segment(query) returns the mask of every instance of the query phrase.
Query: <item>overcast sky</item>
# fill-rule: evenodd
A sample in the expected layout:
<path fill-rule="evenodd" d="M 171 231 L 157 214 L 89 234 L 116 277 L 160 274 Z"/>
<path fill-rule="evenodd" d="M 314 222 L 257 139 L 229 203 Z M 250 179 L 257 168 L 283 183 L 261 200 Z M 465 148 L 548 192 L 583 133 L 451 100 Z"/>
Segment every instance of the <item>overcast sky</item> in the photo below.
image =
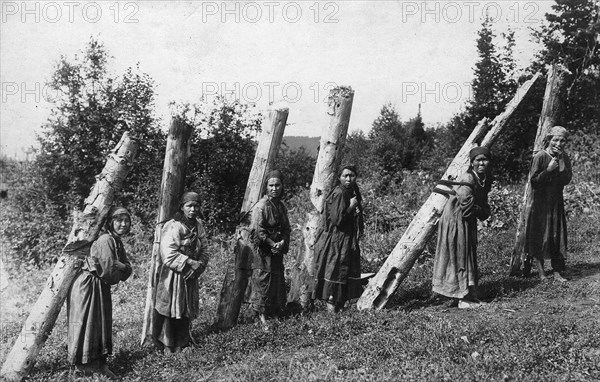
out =
<path fill-rule="evenodd" d="M 0 134 L 2 153 L 23 157 L 22 148 L 35 144 L 35 133 L 47 118 L 51 107 L 44 86 L 60 56 L 71 57 L 84 48 L 91 35 L 99 38 L 114 58 L 109 69 L 117 75 L 136 63 L 157 82 L 156 112 L 166 127 L 169 119 L 168 102 L 173 101 L 196 101 L 203 95 L 208 98 L 218 94 L 239 98 L 264 109 L 270 101 L 288 101 L 290 110 L 286 135 L 318 136 L 328 121 L 325 99 L 332 84 L 351 86 L 356 91 L 349 130 L 368 130 L 383 104 L 389 102 L 395 104 L 403 120 L 414 117 L 421 102 L 423 119 L 428 126 L 445 122 L 464 107 L 477 58 L 475 40 L 486 11 L 493 19 L 498 36 L 510 26 L 517 34 L 517 54 L 521 66 L 527 65 L 537 48 L 529 39 L 529 27 L 538 27 L 553 1 L 429 1 L 259 1 L 255 2 L 221 1 L 151 1 L 43 2 L 1 1 L 0 60 L 1 99 Z"/>

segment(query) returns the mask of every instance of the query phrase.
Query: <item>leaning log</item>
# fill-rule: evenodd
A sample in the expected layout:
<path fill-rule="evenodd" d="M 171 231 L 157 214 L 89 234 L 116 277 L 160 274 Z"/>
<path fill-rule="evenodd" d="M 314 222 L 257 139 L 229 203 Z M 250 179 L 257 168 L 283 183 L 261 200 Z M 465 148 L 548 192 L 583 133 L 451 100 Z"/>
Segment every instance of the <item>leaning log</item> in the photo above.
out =
<path fill-rule="evenodd" d="M 121 187 L 126 176 L 131 168 L 138 151 L 138 143 L 131 138 L 125 133 L 115 148 L 110 154 L 103 170 L 96 178 L 96 182 L 86 200 L 83 212 L 76 214 L 73 226 L 62 254 L 48 279 L 44 288 L 35 304 L 32 308 L 20 334 L 7 357 L 0 373 L 3 378 L 10 381 L 20 381 L 29 373 L 35 362 L 37 356 L 54 327 L 57 317 L 66 298 L 71 285 L 80 272 L 82 263 L 82 255 L 92 242 L 97 238 L 106 216 L 112 204 L 115 194 Z"/>
<path fill-rule="evenodd" d="M 214 324 L 214 328 L 218 330 L 226 330 L 236 325 L 237 321 L 248 283 L 251 271 L 250 265 L 252 253 L 248 227 L 250 222 L 249 215 L 253 207 L 265 192 L 266 188 L 266 177 L 273 167 L 281 144 L 289 112 L 287 107 L 275 107 L 267 112 L 265 119 L 262 125 L 262 131 L 247 185 L 241 211 L 242 220 L 236 230 L 236 248 L 233 255 L 229 261 L 220 295 L 220 299 Z"/>
<path fill-rule="evenodd" d="M 543 143 L 544 139 L 551 127 L 559 123 L 562 111 L 562 93 L 564 89 L 566 78 L 566 72 L 557 65 L 553 65 L 549 70 L 544 97 L 542 111 L 538 123 L 538 127 L 533 148 L 533 156 L 543 149 Z M 514 247 L 511 258 L 510 275 L 515 276 L 521 274 L 521 266 L 524 261 L 526 256 L 525 252 L 527 221 L 532 205 L 532 195 L 531 184 L 528 177 L 525 187 L 516 234 Z"/>
<path fill-rule="evenodd" d="M 190 149 L 193 127 L 179 118 L 174 118 L 171 122 L 167 140 L 160 191 L 158 212 L 151 257 L 148 269 L 149 269 L 146 298 L 141 339 L 141 344 L 151 343 L 152 325 L 152 320 L 154 308 L 154 298 L 158 276 L 157 274 L 160 258 L 160 236 L 164 223 L 173 217 L 179 208 L 179 202 L 183 193 L 187 161 L 190 155 Z"/>
<path fill-rule="evenodd" d="M 384 307 L 391 295 L 405 278 L 434 232 L 441 214 L 447 201 L 447 197 L 434 191 L 417 213 L 398 243 L 379 271 L 371 280 L 357 303 L 358 309 L 380 309 Z M 489 125 L 487 119 L 481 120 L 449 166 L 442 179 L 449 180 L 457 180 L 469 167 L 469 152 L 472 147 L 478 145 L 490 147 L 503 129 L 521 102 L 529 92 L 533 85 L 540 77 L 537 73 L 533 78 L 525 83 L 518 89 L 516 94 L 506 107 L 503 113 L 497 116 Z"/>
<path fill-rule="evenodd" d="M 329 124 L 321 136 L 318 156 L 311 186 L 310 197 L 314 208 L 306 214 L 306 222 L 303 229 L 304 249 L 299 251 L 292 272 L 291 288 L 288 298 L 289 302 L 300 302 L 303 309 L 307 309 L 309 302 L 309 287 L 314 277 L 314 241 L 319 218 L 323 210 L 325 198 L 336 183 L 338 169 L 343 157 L 343 149 L 345 145 L 353 101 L 354 91 L 349 87 L 336 87 L 330 91 L 328 102 L 328 113 L 331 117 Z"/>

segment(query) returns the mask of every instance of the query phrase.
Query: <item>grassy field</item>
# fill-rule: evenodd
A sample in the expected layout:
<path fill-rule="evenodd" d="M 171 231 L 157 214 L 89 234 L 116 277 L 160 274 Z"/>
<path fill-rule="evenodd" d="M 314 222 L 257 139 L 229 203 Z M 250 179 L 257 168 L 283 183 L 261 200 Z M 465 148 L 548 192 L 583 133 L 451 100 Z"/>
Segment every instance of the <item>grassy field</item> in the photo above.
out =
<path fill-rule="evenodd" d="M 482 296 L 489 303 L 477 310 L 458 310 L 450 301 L 431 295 L 432 254 L 428 251 L 418 260 L 408 277 L 383 311 L 357 311 L 354 305 L 338 315 L 327 314 L 317 303 L 318 310 L 310 315 L 291 317 L 274 322 L 271 333 L 264 333 L 244 309 L 240 325 L 227 332 L 213 333 L 210 329 L 214 316 L 226 261 L 230 253 L 227 241 L 216 238 L 212 241 L 213 256 L 208 270 L 201 278 L 201 317 L 192 324 L 196 345 L 177 355 L 164 355 L 139 345 L 146 282 L 144 246 L 135 245 L 138 253 L 131 253 L 136 271 L 131 279 L 113 289 L 115 354 L 109 359 L 110 368 L 124 381 L 389 381 L 600 381 L 600 251 L 599 214 L 597 208 L 569 219 L 570 257 L 568 261 L 571 279 L 568 283 L 508 277 L 507 271 L 514 234 L 514 222 L 491 224 L 481 229 L 479 254 Z M 49 273 L 49 269 L 12 269 L 9 263 L 10 283 L 2 292 L 0 362 L 4 361 Z M 29 381 L 80 381 L 105 380 L 99 376 L 83 378 L 66 364 L 66 323 L 64 308 L 53 332 L 39 356 Z M 364 247 L 370 251 L 388 251 L 403 232 L 399 226 L 382 240 L 383 235 L 375 231 L 368 233 Z M 292 222 L 300 223 L 302 211 L 291 209 Z"/>

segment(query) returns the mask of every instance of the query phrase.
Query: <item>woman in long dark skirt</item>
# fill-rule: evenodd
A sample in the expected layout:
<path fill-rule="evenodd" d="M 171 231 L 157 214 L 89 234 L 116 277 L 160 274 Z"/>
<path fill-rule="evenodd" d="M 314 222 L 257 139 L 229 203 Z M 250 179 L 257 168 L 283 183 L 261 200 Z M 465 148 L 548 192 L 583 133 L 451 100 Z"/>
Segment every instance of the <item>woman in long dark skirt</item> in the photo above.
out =
<path fill-rule="evenodd" d="M 565 260 L 567 252 L 567 226 L 563 196 L 563 188 L 572 180 L 572 172 L 570 159 L 564 151 L 568 136 L 567 130 L 559 125 L 551 128 L 545 140 L 545 148 L 534 155 L 530 175 L 530 180 L 532 187 L 532 205 L 528 219 L 526 234 L 526 245 L 525 249 L 529 256 L 535 259 L 540 278 L 545 280 L 544 260 L 550 260 L 554 273 L 554 279 L 561 281 L 566 281 L 559 272 L 565 272 Z M 526 264 L 525 273 L 529 270 Z"/>
<path fill-rule="evenodd" d="M 323 214 L 316 234 L 314 250 L 315 256 L 315 281 L 312 299 L 320 299 L 326 301 L 328 310 L 332 312 L 337 312 L 343 308 L 347 300 L 360 297 L 362 290 L 359 240 L 364 228 L 362 210 L 362 198 L 356 182 L 358 173 L 356 167 L 351 164 L 343 167 L 339 177 L 339 183 L 328 195 L 325 202 Z"/>
<path fill-rule="evenodd" d="M 130 215 L 126 209 L 113 207 L 108 214 L 106 226 L 108 232 L 101 235 L 91 246 L 90 255 L 86 258 L 82 267 L 83 271 L 75 280 L 70 289 L 67 301 L 68 329 L 68 361 L 85 374 L 99 372 L 110 378 L 116 377 L 108 368 L 106 363 L 108 355 L 112 353 L 113 344 L 112 339 L 112 311 L 111 286 L 128 279 L 132 272 L 132 268 L 121 242 L 121 237 L 129 232 L 131 225 Z"/>
<path fill-rule="evenodd" d="M 279 316 L 284 313 L 287 302 L 283 258 L 288 251 L 291 231 L 287 210 L 281 199 L 283 191 L 283 180 L 280 171 L 274 170 L 267 175 L 267 194 L 253 207 L 251 228 L 254 251 L 252 266 L 250 305 L 259 317 L 265 331 L 269 330 L 267 319 L 270 316 Z"/>
<path fill-rule="evenodd" d="M 485 147 L 475 147 L 470 152 L 470 158 L 471 164 L 469 170 L 460 177 L 453 188 L 455 195 L 450 195 L 438 224 L 438 239 L 433 268 L 432 288 L 434 292 L 452 298 L 458 299 L 458 307 L 462 309 L 476 307 L 481 305 L 476 292 L 479 277 L 477 259 L 477 219 L 484 220 L 490 216 L 490 207 L 488 203 L 487 196 L 491 188 L 490 163 L 491 157 L 489 149 Z"/>
<path fill-rule="evenodd" d="M 199 293 L 198 278 L 205 270 L 209 260 L 207 234 L 199 217 L 201 198 L 196 192 L 187 192 L 181 197 L 180 208 L 174 218 L 165 223 L 161 231 L 160 254 L 160 261 L 157 268 L 157 284 L 154 298 L 155 304 L 152 323 L 152 337 L 159 349 L 171 353 L 178 353 L 191 342 L 190 328 L 191 322 L 199 315 Z"/>

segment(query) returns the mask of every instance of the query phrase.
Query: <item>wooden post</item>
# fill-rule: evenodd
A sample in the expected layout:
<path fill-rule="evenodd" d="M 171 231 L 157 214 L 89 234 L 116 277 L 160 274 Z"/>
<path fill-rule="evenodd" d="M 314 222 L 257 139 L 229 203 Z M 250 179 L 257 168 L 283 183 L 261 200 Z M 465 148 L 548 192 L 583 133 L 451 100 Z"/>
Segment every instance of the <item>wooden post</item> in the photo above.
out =
<path fill-rule="evenodd" d="M 303 308 L 307 308 L 310 298 L 308 288 L 314 276 L 314 244 L 316 231 L 320 214 L 322 213 L 325 199 L 336 183 L 338 169 L 342 159 L 354 96 L 354 91 L 349 87 L 336 87 L 330 91 L 328 102 L 328 113 L 331 117 L 329 125 L 321 136 L 318 156 L 312 182 L 310 195 L 314 209 L 307 213 L 305 226 L 303 230 L 304 244 L 304 251 L 299 251 L 292 272 L 292 283 L 288 301 L 299 301 Z"/>
<path fill-rule="evenodd" d="M 193 127 L 179 118 L 173 118 L 171 124 L 167 140 L 165 154 L 159 199 L 159 204 L 152 251 L 149 267 L 148 281 L 141 339 L 141 344 L 151 343 L 152 323 L 156 285 L 158 275 L 156 274 L 160 258 L 160 237 L 162 228 L 165 222 L 172 218 L 179 208 L 179 202 L 184 189 L 185 173 L 187 161 L 190 155 L 190 149 Z"/>
<path fill-rule="evenodd" d="M 539 118 L 537 131 L 533 149 L 533 155 L 543 149 L 543 143 L 544 139 L 551 127 L 559 123 L 562 110 L 561 94 L 565 83 L 566 77 L 565 71 L 555 64 L 549 69 L 542 110 Z M 525 259 L 525 252 L 527 221 L 532 205 L 532 192 L 528 175 L 525 187 L 524 194 L 518 223 L 513 251 L 511 258 L 510 275 L 515 276 L 521 273 L 521 265 Z"/>
<path fill-rule="evenodd" d="M 399 284 L 403 281 L 434 232 L 441 214 L 447 201 L 446 196 L 433 192 L 415 216 L 398 243 L 380 270 L 371 280 L 357 303 L 358 309 L 380 309 L 384 307 L 389 297 L 397 288 Z M 490 147 L 507 123 L 509 119 L 534 84 L 540 78 L 538 73 L 533 78 L 521 86 L 514 97 L 506 107 L 503 113 L 499 115 L 491 122 L 489 130 L 481 142 L 481 146 Z M 469 150 L 478 143 L 485 132 L 487 125 L 487 119 L 480 121 L 450 165 L 442 179 L 457 179 L 469 168 Z"/>
<path fill-rule="evenodd" d="M 21 381 L 30 371 L 38 354 L 52 330 L 72 283 L 79 273 L 82 265 L 81 257 L 77 256 L 77 251 L 90 244 L 96 239 L 112 204 L 115 192 L 120 189 L 125 178 L 131 167 L 138 150 L 138 143 L 132 139 L 126 132 L 109 156 L 106 164 L 85 202 L 85 207 L 82 213 L 76 214 L 74 224 L 62 254 L 47 281 L 46 285 L 32 309 L 2 368 L 0 375 L 8 381 Z"/>
<path fill-rule="evenodd" d="M 236 325 L 251 271 L 250 264 L 252 253 L 249 234 L 246 221 L 240 225 L 236 231 L 237 244 L 235 252 L 228 264 L 220 296 L 214 327 L 219 330 L 228 329 Z M 251 213 L 251 209 L 260 199 L 265 191 L 266 176 L 273 167 L 281 144 L 289 112 L 288 107 L 276 107 L 268 110 L 262 125 L 262 131 L 249 177 L 241 210 L 241 214 Z"/>

